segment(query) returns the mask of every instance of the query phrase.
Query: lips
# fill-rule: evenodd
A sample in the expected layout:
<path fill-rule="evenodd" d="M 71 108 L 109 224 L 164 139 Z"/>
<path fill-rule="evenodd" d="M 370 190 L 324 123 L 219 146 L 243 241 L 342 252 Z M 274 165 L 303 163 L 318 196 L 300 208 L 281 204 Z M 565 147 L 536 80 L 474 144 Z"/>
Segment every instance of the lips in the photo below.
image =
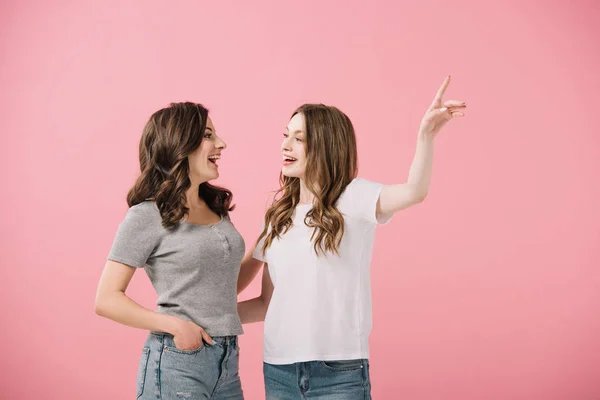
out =
<path fill-rule="evenodd" d="M 283 155 L 283 165 L 286 166 L 290 165 L 297 161 L 297 159 L 293 157 L 285 155 Z"/>
<path fill-rule="evenodd" d="M 216 166 L 218 167 L 217 161 L 220 160 L 221 156 L 220 154 L 213 154 L 215 155 L 210 155 L 208 158 L 208 160 Z"/>

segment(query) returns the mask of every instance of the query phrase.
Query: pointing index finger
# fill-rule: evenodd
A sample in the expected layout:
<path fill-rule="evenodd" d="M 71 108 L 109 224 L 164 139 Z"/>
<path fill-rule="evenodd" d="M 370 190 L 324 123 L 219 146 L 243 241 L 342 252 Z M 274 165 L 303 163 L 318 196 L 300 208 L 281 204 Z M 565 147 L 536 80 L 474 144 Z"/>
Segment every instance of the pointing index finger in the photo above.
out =
<path fill-rule="evenodd" d="M 451 76 L 449 74 L 444 81 L 442 85 L 439 89 L 436 95 L 435 100 L 440 102 L 451 80 Z"/>

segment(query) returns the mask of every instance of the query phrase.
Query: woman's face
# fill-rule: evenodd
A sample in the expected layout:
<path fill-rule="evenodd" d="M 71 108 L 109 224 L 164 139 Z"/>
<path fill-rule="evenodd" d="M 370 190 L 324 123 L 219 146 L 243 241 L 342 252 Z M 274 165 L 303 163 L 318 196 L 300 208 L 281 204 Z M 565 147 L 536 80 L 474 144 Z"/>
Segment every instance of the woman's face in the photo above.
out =
<path fill-rule="evenodd" d="M 283 158 L 282 175 L 289 177 L 294 177 L 303 179 L 306 167 L 306 132 L 305 119 L 303 113 L 297 113 L 292 117 L 287 126 L 281 148 Z"/>
<path fill-rule="evenodd" d="M 203 138 L 199 147 L 188 156 L 190 176 L 191 181 L 198 184 L 215 179 L 219 177 L 218 166 L 217 162 L 221 157 L 221 153 L 227 146 L 225 142 L 217 135 L 214 126 L 210 117 L 207 120 L 206 127 Z"/>

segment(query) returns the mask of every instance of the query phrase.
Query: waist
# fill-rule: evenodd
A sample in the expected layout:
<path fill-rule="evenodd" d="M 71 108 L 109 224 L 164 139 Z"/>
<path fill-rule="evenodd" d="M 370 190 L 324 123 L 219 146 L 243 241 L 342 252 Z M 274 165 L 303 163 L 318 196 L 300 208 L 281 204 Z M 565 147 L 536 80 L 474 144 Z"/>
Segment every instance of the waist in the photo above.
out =
<path fill-rule="evenodd" d="M 236 336 L 243 333 L 241 322 L 237 313 L 237 311 L 215 315 L 204 315 L 200 312 L 195 312 L 195 310 L 187 310 L 177 307 L 170 307 L 166 308 L 158 306 L 157 312 L 179 318 L 183 320 L 192 322 L 202 328 L 211 336 L 219 337 Z"/>
<path fill-rule="evenodd" d="M 218 344 L 226 346 L 237 346 L 238 342 L 238 335 L 229 335 L 227 336 L 215 336 L 211 337 L 213 344 Z M 160 338 L 173 338 L 173 335 L 163 332 L 150 331 L 150 335 L 156 336 Z"/>

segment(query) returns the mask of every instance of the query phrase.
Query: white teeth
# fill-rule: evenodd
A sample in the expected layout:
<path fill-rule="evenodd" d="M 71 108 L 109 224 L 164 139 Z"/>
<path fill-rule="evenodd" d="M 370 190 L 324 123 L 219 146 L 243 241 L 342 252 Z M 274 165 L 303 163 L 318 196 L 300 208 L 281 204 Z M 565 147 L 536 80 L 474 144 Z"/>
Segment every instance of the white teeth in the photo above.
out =
<path fill-rule="evenodd" d="M 214 155 L 216 156 L 209 156 L 208 158 L 212 160 L 218 160 L 222 157 L 218 156 Z"/>

